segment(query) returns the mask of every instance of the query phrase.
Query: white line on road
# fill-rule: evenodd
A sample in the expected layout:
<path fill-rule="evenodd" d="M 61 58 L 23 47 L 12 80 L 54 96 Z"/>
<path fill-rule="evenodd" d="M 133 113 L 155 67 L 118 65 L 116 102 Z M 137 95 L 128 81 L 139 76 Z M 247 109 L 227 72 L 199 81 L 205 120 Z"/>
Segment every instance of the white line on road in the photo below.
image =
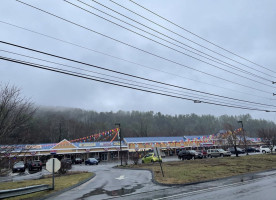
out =
<path fill-rule="evenodd" d="M 121 180 L 125 179 L 125 178 L 124 174 L 123 176 L 122 174 L 120 177 L 114 179 Z"/>
<path fill-rule="evenodd" d="M 274 173 L 273 175 L 268 176 L 257 178 L 254 179 L 241 182 L 235 183 L 219 186 L 212 187 L 205 189 L 198 190 L 194 191 L 188 192 L 183 193 L 169 196 L 165 197 L 163 197 L 155 199 L 154 200 L 170 199 L 173 198 L 183 196 L 187 196 L 199 193 L 206 191 L 213 191 L 215 189 L 222 189 L 226 187 L 233 186 L 243 185 L 244 184 L 256 181 L 260 179 L 267 178 L 273 178 L 271 177 L 276 176 Z"/>

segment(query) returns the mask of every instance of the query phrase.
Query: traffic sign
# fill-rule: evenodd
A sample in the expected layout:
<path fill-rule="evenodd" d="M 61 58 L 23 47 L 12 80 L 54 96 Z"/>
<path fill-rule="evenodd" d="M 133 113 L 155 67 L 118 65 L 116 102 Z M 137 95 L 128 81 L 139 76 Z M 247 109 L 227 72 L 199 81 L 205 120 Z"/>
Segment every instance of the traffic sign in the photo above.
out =
<path fill-rule="evenodd" d="M 60 169 L 61 165 L 61 162 L 56 158 L 52 158 L 48 160 L 46 164 L 46 170 L 50 172 L 51 174 L 53 171 L 56 172 Z"/>

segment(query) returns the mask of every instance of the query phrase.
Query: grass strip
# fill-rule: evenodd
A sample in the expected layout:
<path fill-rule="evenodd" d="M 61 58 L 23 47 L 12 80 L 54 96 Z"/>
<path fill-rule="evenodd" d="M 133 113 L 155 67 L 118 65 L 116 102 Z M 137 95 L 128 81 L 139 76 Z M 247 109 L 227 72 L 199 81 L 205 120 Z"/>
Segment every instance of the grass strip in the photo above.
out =
<path fill-rule="evenodd" d="M 147 169 L 152 171 L 154 176 L 155 181 L 165 184 L 183 184 L 211 180 L 221 178 L 229 177 L 242 174 L 267 170 L 276 169 L 276 155 L 267 154 L 265 155 L 254 155 L 237 157 L 219 158 L 202 159 L 194 160 L 176 161 L 166 162 L 162 163 L 162 165 L 165 177 L 163 177 L 160 168 L 159 163 L 149 164 L 130 165 L 124 168 L 141 169 Z"/>
<path fill-rule="evenodd" d="M 92 176 L 93 174 L 94 173 L 87 172 L 83 172 L 81 173 L 77 173 L 71 174 L 55 177 L 55 190 L 51 190 L 38 192 L 11 198 L 8 199 L 11 200 L 27 199 L 29 200 L 33 199 L 37 199 L 50 194 L 69 187 L 74 185 Z M 47 178 L 43 178 L 35 180 L 29 180 L 13 182 L 6 182 L 0 183 L 0 186 L 1 190 L 12 189 L 30 186 L 33 185 L 47 184 L 51 186 L 52 184 L 52 178 L 48 177 Z"/>

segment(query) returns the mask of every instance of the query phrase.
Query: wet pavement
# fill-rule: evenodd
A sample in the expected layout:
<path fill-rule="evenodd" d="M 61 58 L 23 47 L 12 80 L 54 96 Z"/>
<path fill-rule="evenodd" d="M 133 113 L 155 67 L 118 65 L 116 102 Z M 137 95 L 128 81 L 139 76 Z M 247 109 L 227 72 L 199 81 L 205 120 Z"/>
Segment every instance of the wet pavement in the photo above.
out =
<path fill-rule="evenodd" d="M 81 165 L 77 165 L 73 166 L 73 171 L 87 171 L 96 173 L 96 177 L 80 186 L 53 198 L 50 199 L 104 199 L 112 197 L 117 197 L 123 195 L 131 194 L 139 192 L 145 192 L 151 190 L 156 190 L 161 189 L 167 187 L 157 185 L 152 182 L 152 176 L 151 172 L 142 170 L 131 170 L 119 169 L 113 168 L 114 163 L 110 164 L 102 164 L 89 166 Z M 119 164 L 118 162 L 114 165 Z"/>
<path fill-rule="evenodd" d="M 275 188 L 276 178 L 276 171 L 265 172 L 261 173 L 243 175 L 215 181 L 183 186 L 163 186 L 152 183 L 152 176 L 149 171 L 139 170 L 130 170 L 113 168 L 114 164 L 103 164 L 105 165 L 91 166 L 86 166 L 82 165 L 74 166 L 72 170 L 83 171 L 87 170 L 96 173 L 96 177 L 84 184 L 67 192 L 50 199 L 131 199 L 135 200 L 144 199 L 183 199 L 188 197 L 194 199 L 202 199 L 204 194 L 207 193 L 217 191 L 223 191 L 227 189 L 233 188 L 234 191 L 239 189 L 242 186 L 246 187 L 247 184 L 251 184 L 262 180 L 274 178 L 274 183 L 273 187 Z M 210 198 L 214 199 L 212 193 Z M 199 194 L 199 198 L 195 197 Z M 244 192 L 247 192 L 245 188 Z M 218 199 L 224 199 L 223 197 Z"/>

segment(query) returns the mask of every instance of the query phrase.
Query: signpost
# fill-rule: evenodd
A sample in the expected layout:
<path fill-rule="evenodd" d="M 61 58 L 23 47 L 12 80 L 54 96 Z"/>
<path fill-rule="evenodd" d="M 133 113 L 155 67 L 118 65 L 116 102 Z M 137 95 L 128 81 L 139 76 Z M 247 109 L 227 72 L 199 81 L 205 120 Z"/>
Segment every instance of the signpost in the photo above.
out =
<path fill-rule="evenodd" d="M 154 149 L 154 154 L 157 155 L 161 170 L 163 176 L 164 178 L 164 174 L 161 162 L 160 163 L 161 153 L 160 148 L 156 147 Z"/>
<path fill-rule="evenodd" d="M 56 158 L 52 158 L 48 160 L 46 164 L 46 170 L 50 172 L 51 174 L 52 172 L 52 190 L 54 190 L 54 173 L 58 171 L 59 170 L 61 166 L 61 162 Z"/>

